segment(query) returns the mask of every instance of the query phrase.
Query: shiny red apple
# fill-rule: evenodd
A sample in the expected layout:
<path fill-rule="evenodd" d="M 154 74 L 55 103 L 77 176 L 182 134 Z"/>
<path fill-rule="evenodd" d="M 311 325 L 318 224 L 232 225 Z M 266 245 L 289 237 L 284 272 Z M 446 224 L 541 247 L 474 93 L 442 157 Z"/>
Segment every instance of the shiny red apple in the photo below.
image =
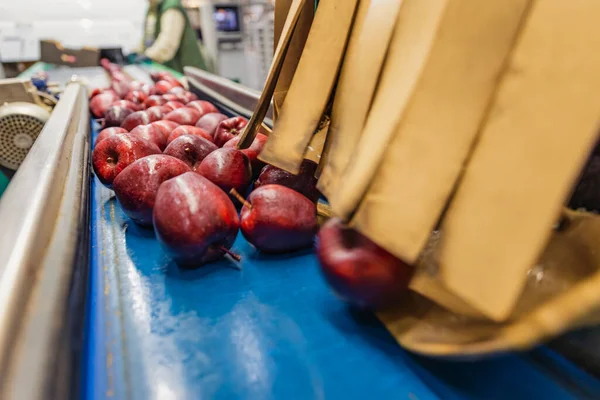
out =
<path fill-rule="evenodd" d="M 250 161 L 246 155 L 237 149 L 226 148 L 222 148 L 214 151 L 207 156 L 202 162 L 197 170 L 197 172 L 204 176 L 228 194 L 233 188 L 243 195 L 246 193 L 250 185 L 252 176 Z"/>
<path fill-rule="evenodd" d="M 127 94 L 124 99 L 140 105 L 143 104 L 148 97 L 143 91 L 137 90 L 132 90 L 127 93 Z"/>
<path fill-rule="evenodd" d="M 188 125 L 181 125 L 174 129 L 168 137 L 167 144 L 170 144 L 174 140 L 179 137 L 183 135 L 196 135 L 201 137 L 212 142 L 212 137 L 207 133 L 203 130 L 194 126 Z"/>
<path fill-rule="evenodd" d="M 258 175 L 264 166 L 264 163 L 258 159 L 258 157 L 264 146 L 268 138 L 265 134 L 258 133 L 251 146 L 245 149 L 240 149 L 243 153 L 247 155 L 251 162 L 252 166 L 252 170 L 254 174 Z M 236 148 L 240 140 L 240 134 L 227 142 L 222 148 Z"/>
<path fill-rule="evenodd" d="M 183 107 L 172 111 L 164 117 L 164 119 L 175 122 L 181 125 L 195 125 L 200 118 L 200 113 L 196 109 L 187 107 Z"/>
<path fill-rule="evenodd" d="M 155 114 L 150 114 L 145 111 L 138 111 L 128 115 L 120 126 L 127 130 L 132 131 L 136 127 L 140 125 L 147 125 L 158 120 Z"/>
<path fill-rule="evenodd" d="M 177 158 L 188 164 L 193 171 L 197 171 L 201 163 L 209 154 L 218 149 L 212 142 L 200 136 L 187 134 L 178 137 L 171 142 L 164 151 L 163 153 Z"/>
<path fill-rule="evenodd" d="M 144 102 L 144 106 L 146 109 L 155 106 L 161 106 L 168 102 L 163 97 L 159 95 L 150 95 Z"/>
<path fill-rule="evenodd" d="M 154 229 L 158 239 L 170 257 L 182 267 L 193 268 L 220 259 L 229 251 L 235 240 L 239 227 L 239 217 L 233 204 L 227 195 L 218 187 L 204 177 L 194 172 L 188 172 L 166 181 L 161 185 L 156 196 L 153 215 Z"/>
<path fill-rule="evenodd" d="M 97 95 L 91 99 L 90 104 L 90 109 L 93 116 L 97 118 L 103 118 L 106 111 L 109 106 L 120 99 L 114 91 L 106 91 Z"/>
<path fill-rule="evenodd" d="M 154 144 L 144 139 L 126 134 L 119 134 L 107 138 L 97 143 L 92 154 L 92 162 L 95 173 L 99 180 L 106 186 L 111 188 L 114 180 L 122 170 L 135 161 L 143 157 L 154 154 L 161 154 L 160 149 Z"/>
<path fill-rule="evenodd" d="M 129 134 L 149 141 L 153 143 L 162 151 L 167 147 L 166 138 L 158 127 L 157 127 L 150 124 L 146 125 L 140 125 L 133 129 Z"/>
<path fill-rule="evenodd" d="M 230 140 L 242 132 L 243 129 L 247 126 L 248 122 L 246 118 L 239 116 L 231 118 L 222 121 L 217 128 L 214 135 L 214 142 L 217 146 L 221 147 Z"/>
<path fill-rule="evenodd" d="M 315 177 L 316 170 L 318 165 L 313 160 L 304 160 L 301 164 L 299 173 L 295 175 L 272 165 L 268 165 L 263 168 L 255 183 L 255 189 L 265 185 L 274 184 L 283 185 L 299 192 L 314 202 L 320 198 L 321 194 L 317 188 L 317 180 Z"/>
<path fill-rule="evenodd" d="M 144 157 L 132 163 L 124 169 L 113 181 L 113 189 L 117 198 L 125 214 L 138 224 L 145 226 L 152 226 L 152 216 L 156 195 L 161 184 L 167 180 L 190 171 L 189 166 L 183 162 L 173 157 L 162 154 L 157 154 Z"/>
<path fill-rule="evenodd" d="M 196 100 L 188 103 L 185 105 L 188 107 L 196 108 L 203 115 L 211 113 L 219 113 L 218 109 L 211 103 L 207 101 L 200 100 Z"/>
<path fill-rule="evenodd" d="M 267 185 L 253 191 L 245 202 L 240 215 L 242 233 L 247 240 L 259 250 L 269 253 L 286 253 L 312 247 L 314 237 L 318 230 L 315 204 L 299 193 L 286 187 L 278 185 Z"/>
<path fill-rule="evenodd" d="M 151 125 L 156 127 L 162 132 L 164 136 L 168 138 L 172 131 L 179 126 L 179 125 L 171 121 L 167 121 L 161 120 L 160 121 L 156 121 L 150 124 Z"/>
<path fill-rule="evenodd" d="M 218 113 L 209 113 L 204 115 L 200 118 L 196 124 L 196 126 L 202 129 L 208 133 L 214 138 L 215 133 L 220 123 L 228 118 L 226 115 Z"/>
<path fill-rule="evenodd" d="M 126 130 L 120 127 L 110 127 L 102 130 L 98 135 L 95 142 L 96 144 L 105 139 L 111 136 L 114 136 L 119 134 L 128 133 Z"/>
<path fill-rule="evenodd" d="M 328 221 L 321 229 L 318 235 L 317 250 L 317 255 L 324 277 L 334 291 L 345 301 L 362 308 L 380 309 L 390 307 L 400 302 L 404 297 L 413 274 L 414 269 L 363 235 L 343 224 L 341 220 L 335 218 Z"/>

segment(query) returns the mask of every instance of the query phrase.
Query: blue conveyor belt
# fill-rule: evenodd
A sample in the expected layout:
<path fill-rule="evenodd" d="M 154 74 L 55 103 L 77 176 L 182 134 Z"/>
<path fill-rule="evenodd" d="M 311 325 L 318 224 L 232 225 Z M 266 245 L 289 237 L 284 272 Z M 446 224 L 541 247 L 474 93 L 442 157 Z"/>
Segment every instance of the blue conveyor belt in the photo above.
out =
<path fill-rule="evenodd" d="M 125 217 L 112 194 L 94 178 L 92 185 L 92 262 L 87 343 L 85 398 L 91 399 L 117 398 L 150 399 L 485 399 L 600 399 L 600 384 L 544 347 L 526 354 L 508 355 L 480 361 L 440 361 L 412 355 L 401 349 L 373 315 L 353 312 L 332 295 L 321 278 L 315 257 L 312 252 L 287 256 L 267 256 L 259 254 L 240 236 L 232 249 L 242 255 L 241 272 L 225 260 L 192 272 L 179 270 L 163 253 L 152 231 L 139 228 Z"/>

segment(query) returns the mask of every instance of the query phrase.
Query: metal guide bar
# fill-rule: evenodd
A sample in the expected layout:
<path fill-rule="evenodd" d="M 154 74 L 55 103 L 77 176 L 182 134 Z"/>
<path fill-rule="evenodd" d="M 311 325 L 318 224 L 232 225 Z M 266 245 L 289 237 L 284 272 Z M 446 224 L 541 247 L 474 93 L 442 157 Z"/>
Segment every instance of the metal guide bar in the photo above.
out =
<path fill-rule="evenodd" d="M 185 73 L 190 85 L 190 89 L 202 98 L 215 102 L 231 111 L 234 115 L 241 115 L 247 118 L 251 117 L 258 104 L 260 93 L 244 86 L 193 67 L 185 67 Z M 267 112 L 267 116 L 264 121 L 266 125 L 273 127 L 272 114 L 272 104 Z"/>
<path fill-rule="evenodd" d="M 0 375 L 2 379 L 0 398 L 38 399 L 43 398 L 66 398 L 78 374 L 73 355 L 81 344 L 73 339 L 83 330 L 77 326 L 83 315 L 76 316 L 74 310 L 83 310 L 78 304 L 84 299 L 87 262 L 89 162 L 89 121 L 87 97 L 81 84 L 73 83 L 68 85 L 52 115 L 0 201 L 0 219 L 4 233 L 0 237 Z"/>

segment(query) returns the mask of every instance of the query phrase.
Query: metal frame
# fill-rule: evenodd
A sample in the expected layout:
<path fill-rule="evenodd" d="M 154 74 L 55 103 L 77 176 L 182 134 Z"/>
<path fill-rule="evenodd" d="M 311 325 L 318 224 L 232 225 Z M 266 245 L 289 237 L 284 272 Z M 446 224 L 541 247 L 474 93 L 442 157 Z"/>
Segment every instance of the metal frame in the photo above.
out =
<path fill-rule="evenodd" d="M 85 293 L 87 289 L 87 278 L 89 247 L 88 235 L 89 197 L 89 120 L 87 96 L 81 84 L 73 83 L 68 85 L 52 115 L 0 201 L 0 222 L 3 232 L 0 236 L 0 377 L 0 398 L 15 399 L 65 398 L 73 396 L 79 381 L 79 356 L 82 340 Z"/>
<path fill-rule="evenodd" d="M 260 93 L 244 86 L 193 67 L 184 67 L 185 75 L 189 83 L 190 90 L 201 98 L 214 102 L 226 111 L 229 115 L 240 115 L 249 119 L 252 115 L 258 104 Z M 270 106 L 264 122 L 269 127 L 273 126 L 273 117 L 272 106 Z"/>

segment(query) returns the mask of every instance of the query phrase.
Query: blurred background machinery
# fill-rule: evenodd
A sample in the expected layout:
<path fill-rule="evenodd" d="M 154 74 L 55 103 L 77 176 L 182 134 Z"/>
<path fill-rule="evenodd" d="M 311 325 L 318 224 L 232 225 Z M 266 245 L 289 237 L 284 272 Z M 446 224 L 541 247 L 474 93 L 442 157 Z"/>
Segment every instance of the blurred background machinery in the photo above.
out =
<path fill-rule="evenodd" d="M 116 0 L 63 0 L 54 2 L 50 8 L 43 0 L 25 0 L 20 2 L 4 2 L 0 9 L 0 63 L 5 65 L 7 77 L 15 76 L 40 58 L 40 40 L 52 40 L 58 42 L 66 48 L 77 49 L 85 46 L 103 49 L 121 49 L 124 54 L 136 52 L 142 41 L 143 26 L 147 5 L 147 0 L 129 0 L 125 2 Z M 274 0 L 185 0 L 183 2 L 208 64 L 209 71 L 257 90 L 261 90 L 273 55 L 273 26 Z"/>

